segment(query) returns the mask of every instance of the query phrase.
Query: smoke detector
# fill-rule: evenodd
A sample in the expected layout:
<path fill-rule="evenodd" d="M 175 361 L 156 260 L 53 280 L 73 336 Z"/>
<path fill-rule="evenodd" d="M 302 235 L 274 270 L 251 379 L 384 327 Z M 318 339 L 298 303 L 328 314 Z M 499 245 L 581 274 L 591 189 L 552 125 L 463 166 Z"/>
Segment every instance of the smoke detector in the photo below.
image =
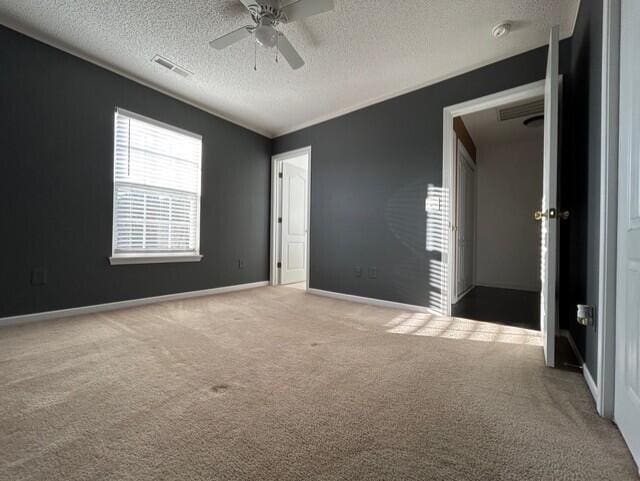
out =
<path fill-rule="evenodd" d="M 505 36 L 510 32 L 512 27 L 511 23 L 507 22 L 503 22 L 493 27 L 492 32 L 492 36 L 497 39 Z"/>

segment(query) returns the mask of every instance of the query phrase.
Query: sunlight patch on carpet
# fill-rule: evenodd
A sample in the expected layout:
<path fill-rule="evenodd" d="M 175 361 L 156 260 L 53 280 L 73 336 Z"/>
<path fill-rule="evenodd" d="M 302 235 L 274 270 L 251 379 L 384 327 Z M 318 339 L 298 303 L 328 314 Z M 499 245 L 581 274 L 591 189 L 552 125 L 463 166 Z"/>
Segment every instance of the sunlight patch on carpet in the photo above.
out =
<path fill-rule="evenodd" d="M 389 333 L 452 339 L 538 346 L 542 346 L 542 337 L 539 331 L 460 318 L 442 316 L 426 313 L 402 313 L 384 325 Z"/>

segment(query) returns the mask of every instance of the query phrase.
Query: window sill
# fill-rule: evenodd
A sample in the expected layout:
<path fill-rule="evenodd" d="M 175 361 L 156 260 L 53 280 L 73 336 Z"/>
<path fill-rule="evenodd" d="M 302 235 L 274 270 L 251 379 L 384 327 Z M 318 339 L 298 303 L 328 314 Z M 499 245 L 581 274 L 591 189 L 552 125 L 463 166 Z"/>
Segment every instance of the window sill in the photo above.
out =
<path fill-rule="evenodd" d="M 200 262 L 203 257 L 202 255 L 190 254 L 163 254 L 155 255 L 125 254 L 110 256 L 109 259 L 111 265 L 143 264 L 170 263 Z"/>

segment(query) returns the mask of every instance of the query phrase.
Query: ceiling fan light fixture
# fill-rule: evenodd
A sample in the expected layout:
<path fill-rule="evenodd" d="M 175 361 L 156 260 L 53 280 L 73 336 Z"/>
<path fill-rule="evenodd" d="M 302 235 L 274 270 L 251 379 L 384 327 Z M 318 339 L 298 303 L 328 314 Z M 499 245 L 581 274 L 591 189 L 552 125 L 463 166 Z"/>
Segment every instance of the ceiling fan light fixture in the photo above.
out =
<path fill-rule="evenodd" d="M 254 55 L 254 70 L 257 69 L 257 44 L 269 49 L 276 48 L 276 63 L 280 53 L 294 71 L 306 64 L 296 49 L 287 38 L 285 34 L 276 28 L 281 24 L 288 24 L 309 17 L 331 11 L 334 7 L 334 0 L 300 0 L 290 1 L 284 6 L 280 6 L 280 0 L 238 0 L 243 4 L 251 18 L 253 25 L 249 24 L 236 29 L 209 42 L 210 46 L 217 50 L 222 50 L 249 37 L 253 37 Z"/>
<path fill-rule="evenodd" d="M 262 46 L 266 48 L 272 48 L 276 46 L 278 37 L 278 32 L 272 25 L 268 24 L 262 23 L 255 30 L 255 38 L 258 43 Z"/>

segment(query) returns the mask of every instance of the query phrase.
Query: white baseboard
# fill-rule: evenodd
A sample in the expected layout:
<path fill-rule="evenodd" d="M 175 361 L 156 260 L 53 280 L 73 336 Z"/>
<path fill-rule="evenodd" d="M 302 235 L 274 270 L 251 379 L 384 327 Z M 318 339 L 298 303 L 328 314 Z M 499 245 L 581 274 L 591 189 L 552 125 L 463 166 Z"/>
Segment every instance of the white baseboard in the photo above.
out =
<path fill-rule="evenodd" d="M 459 295 L 454 295 L 452 300 L 452 304 L 455 304 L 459 302 L 477 286 L 474 284 Z"/>
<path fill-rule="evenodd" d="M 505 284 L 496 283 L 476 281 L 475 287 L 483 287 L 503 289 L 524 291 L 531 292 L 540 292 L 540 286 L 525 285 Z"/>
<path fill-rule="evenodd" d="M 580 365 L 584 365 L 584 361 L 580 352 L 577 347 L 570 331 L 566 329 L 558 329 L 558 335 L 565 337 L 568 341 L 572 350 L 576 356 L 580 364 Z"/>
<path fill-rule="evenodd" d="M 592 376 L 586 363 L 583 363 L 583 374 L 587 385 L 594 399 L 596 406 L 600 406 L 600 394 L 597 385 Z"/>
<path fill-rule="evenodd" d="M 50 311 L 0 318 L 0 327 L 61 318 L 108 311 L 176 300 L 207 296 L 261 287 L 269 285 L 267 280 L 258 282 L 194 291 L 171 294 L 102 304 Z"/>
<path fill-rule="evenodd" d="M 597 406 L 601 405 L 600 404 L 599 400 L 600 394 L 597 385 L 592 376 L 587 365 L 584 361 L 576 345 L 572 335 L 570 331 L 564 329 L 558 330 L 558 334 L 566 338 L 579 361 L 582 367 L 583 376 L 588 387 Z"/>
<path fill-rule="evenodd" d="M 401 303 L 377 299 L 346 294 L 310 288 L 306 291 L 310 294 L 337 299 L 347 301 L 389 308 L 429 313 L 438 315 L 442 315 L 442 314 L 432 309 L 422 306 Z"/>

